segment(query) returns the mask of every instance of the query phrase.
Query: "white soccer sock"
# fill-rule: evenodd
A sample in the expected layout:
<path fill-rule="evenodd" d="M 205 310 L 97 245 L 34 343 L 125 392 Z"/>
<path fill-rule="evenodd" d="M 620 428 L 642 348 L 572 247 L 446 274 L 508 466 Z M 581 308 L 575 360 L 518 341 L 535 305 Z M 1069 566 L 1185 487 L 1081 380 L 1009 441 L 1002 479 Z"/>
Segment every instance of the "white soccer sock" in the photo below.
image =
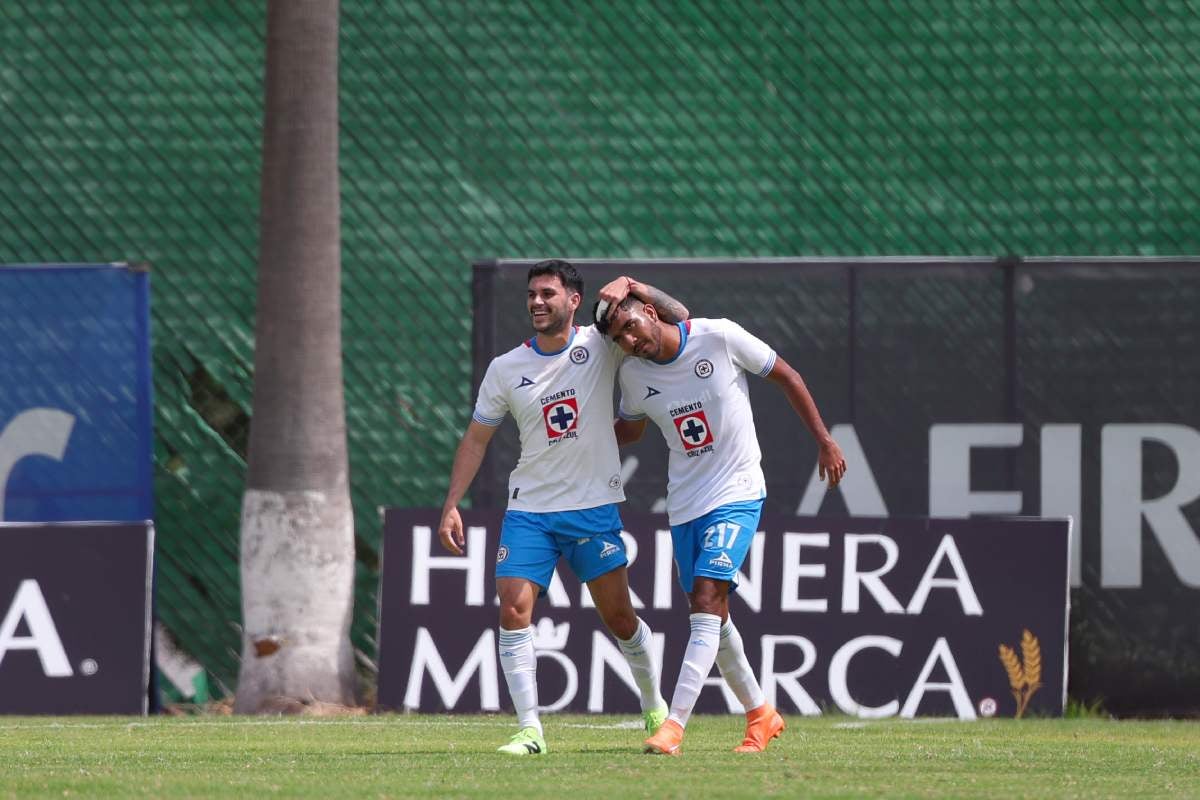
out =
<path fill-rule="evenodd" d="M 703 685 L 703 681 L 708 677 L 717 656 L 721 625 L 721 618 L 717 615 L 693 612 L 690 616 L 690 635 L 674 693 L 672 698 L 669 718 L 675 720 L 682 728 L 686 725 Z"/>
<path fill-rule="evenodd" d="M 659 666 L 655 663 L 651 650 L 652 632 L 646 622 L 639 618 L 637 630 L 629 640 L 617 639 L 620 648 L 629 664 L 633 677 L 641 695 L 641 709 L 645 711 L 663 707 L 665 703 L 661 695 Z"/>
<path fill-rule="evenodd" d="M 519 728 L 534 727 L 542 734 L 542 729 L 537 708 L 536 659 L 533 643 L 533 628 L 529 626 L 515 630 L 500 629 L 498 646 L 500 662 L 517 715 Z"/>
<path fill-rule="evenodd" d="M 745 654 L 744 645 L 740 632 L 733 624 L 730 616 L 721 628 L 720 635 L 720 643 L 716 658 L 717 665 L 723 677 L 747 712 L 764 704 L 765 697 Z"/>

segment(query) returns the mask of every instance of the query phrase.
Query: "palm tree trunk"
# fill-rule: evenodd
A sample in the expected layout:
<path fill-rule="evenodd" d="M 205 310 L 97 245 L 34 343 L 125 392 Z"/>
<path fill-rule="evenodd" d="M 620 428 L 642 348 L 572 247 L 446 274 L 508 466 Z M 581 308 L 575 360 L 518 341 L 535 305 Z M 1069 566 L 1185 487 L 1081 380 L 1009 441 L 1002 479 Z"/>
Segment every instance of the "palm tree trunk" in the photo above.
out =
<path fill-rule="evenodd" d="M 241 517 L 241 570 L 244 624 L 241 665 L 235 708 L 239 713 L 274 711 L 316 701 L 348 705 L 354 702 L 354 659 L 349 639 L 354 577 L 353 518 L 349 494 L 341 355 L 340 250 L 337 75 L 338 0 L 269 0 L 254 391 L 247 483 Z"/>

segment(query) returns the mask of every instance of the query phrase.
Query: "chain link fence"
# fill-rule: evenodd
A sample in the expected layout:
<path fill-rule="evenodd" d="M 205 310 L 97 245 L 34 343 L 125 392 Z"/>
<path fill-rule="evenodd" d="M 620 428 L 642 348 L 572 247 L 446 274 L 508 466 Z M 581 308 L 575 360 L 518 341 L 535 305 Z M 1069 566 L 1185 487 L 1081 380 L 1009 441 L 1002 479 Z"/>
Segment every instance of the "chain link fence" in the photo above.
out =
<path fill-rule="evenodd" d="M 368 666 L 373 650 L 379 505 L 436 505 L 470 404 L 470 262 L 478 258 L 558 255 L 598 257 L 858 255 L 1171 255 L 1199 253 L 1200 119 L 1200 5 L 1188 2 L 806 2 L 551 2 L 346 0 L 342 4 L 341 105 L 346 391 L 360 567 L 354 637 Z M 239 610 L 237 540 L 250 397 L 265 3 L 163 0 L 111 4 L 9 0 L 0 14 L 0 262 L 138 260 L 152 265 L 161 620 L 226 688 L 236 678 Z"/>

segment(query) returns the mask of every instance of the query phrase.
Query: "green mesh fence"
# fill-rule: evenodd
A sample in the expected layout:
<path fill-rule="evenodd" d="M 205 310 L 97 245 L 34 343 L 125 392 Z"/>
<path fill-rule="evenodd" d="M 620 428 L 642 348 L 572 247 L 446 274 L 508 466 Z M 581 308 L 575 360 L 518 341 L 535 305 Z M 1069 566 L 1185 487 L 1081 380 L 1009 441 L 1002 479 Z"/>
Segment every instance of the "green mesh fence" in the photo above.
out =
<path fill-rule="evenodd" d="M 482 257 L 590 256 L 603 257 L 814 255 L 1187 254 L 1200 252 L 1200 151 L 1194 144 L 1200 125 L 1200 6 L 1185 2 L 805 2 L 554 2 L 345 0 L 342 11 L 341 86 L 346 385 L 360 564 L 354 638 L 367 658 L 373 653 L 377 506 L 438 504 L 458 434 L 469 414 L 470 261 Z M 228 687 L 236 675 L 238 636 L 237 528 L 250 393 L 265 3 L 165 0 L 104 4 L 51 0 L 8 0 L 0 15 L 0 262 L 144 260 L 153 266 L 160 616 L 177 640 Z"/>

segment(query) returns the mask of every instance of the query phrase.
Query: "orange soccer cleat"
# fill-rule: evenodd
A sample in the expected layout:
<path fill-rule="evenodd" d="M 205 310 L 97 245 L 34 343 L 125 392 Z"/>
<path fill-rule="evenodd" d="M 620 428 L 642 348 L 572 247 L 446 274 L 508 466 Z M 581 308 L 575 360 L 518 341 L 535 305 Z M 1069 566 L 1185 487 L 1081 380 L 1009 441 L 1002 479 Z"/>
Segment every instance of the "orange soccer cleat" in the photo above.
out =
<path fill-rule="evenodd" d="M 644 741 L 644 752 L 648 753 L 678 756 L 681 751 L 681 745 L 684 732 L 683 728 L 673 719 L 668 719 L 659 726 L 657 731 Z"/>
<path fill-rule="evenodd" d="M 748 711 L 746 715 L 747 719 L 746 731 L 742 744 L 733 750 L 738 753 L 761 752 L 765 750 L 770 740 L 779 736 L 785 727 L 784 719 L 771 704 L 764 704 L 756 708 Z"/>

